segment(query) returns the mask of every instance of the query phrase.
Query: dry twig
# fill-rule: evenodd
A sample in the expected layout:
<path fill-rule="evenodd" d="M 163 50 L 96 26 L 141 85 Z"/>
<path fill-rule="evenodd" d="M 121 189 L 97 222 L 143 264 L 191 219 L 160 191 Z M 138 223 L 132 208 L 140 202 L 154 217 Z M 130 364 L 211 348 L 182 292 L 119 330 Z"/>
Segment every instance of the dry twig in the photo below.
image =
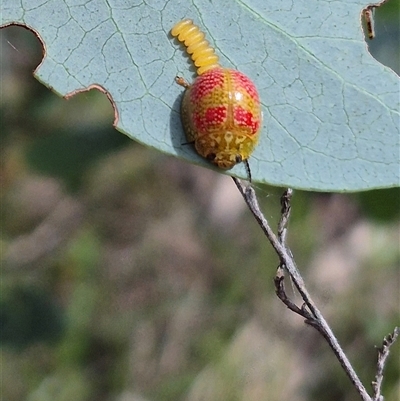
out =
<path fill-rule="evenodd" d="M 400 328 L 396 326 L 392 334 L 387 335 L 389 336 L 384 337 L 382 345 L 378 350 L 377 371 L 375 379 L 372 383 L 373 390 L 374 394 L 373 399 L 375 401 L 383 401 L 384 398 L 381 394 L 381 389 L 383 378 L 383 373 L 385 364 L 390 352 L 390 348 L 394 343 L 397 339 L 400 332 Z"/>
<path fill-rule="evenodd" d="M 374 397 L 370 396 L 356 373 L 331 329 L 312 299 L 306 288 L 302 277 L 296 266 L 292 253 L 286 244 L 287 225 L 290 215 L 291 208 L 290 203 L 293 191 L 289 187 L 284 193 L 281 198 L 281 217 L 278 226 L 278 233 L 276 236 L 267 220 L 261 212 L 255 192 L 251 185 L 244 186 L 239 179 L 233 178 L 236 185 L 250 210 L 279 257 L 280 261 L 276 276 L 274 280 L 276 289 L 276 293 L 279 298 L 289 309 L 305 318 L 305 322 L 320 332 L 327 342 L 333 351 L 347 375 L 360 395 L 363 401 L 383 401 L 380 391 L 383 374 L 383 369 L 389 352 L 389 348 L 397 338 L 398 332 L 397 327 L 392 336 L 385 338 L 383 345 L 379 352 L 377 374 L 373 383 L 374 387 Z M 284 285 L 285 271 L 287 271 L 291 278 L 294 285 L 304 301 L 303 305 L 299 307 L 287 296 Z"/>

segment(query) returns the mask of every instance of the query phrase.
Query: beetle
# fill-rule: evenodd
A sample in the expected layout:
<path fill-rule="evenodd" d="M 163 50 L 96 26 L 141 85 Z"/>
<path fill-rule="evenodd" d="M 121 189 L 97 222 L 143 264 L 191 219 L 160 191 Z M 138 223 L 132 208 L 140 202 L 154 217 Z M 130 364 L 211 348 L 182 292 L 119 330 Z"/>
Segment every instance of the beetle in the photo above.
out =
<path fill-rule="evenodd" d="M 219 59 L 214 50 L 204 38 L 204 33 L 189 19 L 178 22 L 171 30 L 171 34 L 184 44 L 196 67 L 198 75 L 191 85 L 181 77 L 176 77 L 176 82 L 185 88 L 181 106 L 181 119 L 188 142 L 193 143 L 198 153 L 222 169 L 230 169 L 236 164 L 247 160 L 250 156 L 257 144 L 261 127 L 262 117 L 261 107 L 258 92 L 253 82 L 244 74 L 234 69 L 220 67 Z"/>

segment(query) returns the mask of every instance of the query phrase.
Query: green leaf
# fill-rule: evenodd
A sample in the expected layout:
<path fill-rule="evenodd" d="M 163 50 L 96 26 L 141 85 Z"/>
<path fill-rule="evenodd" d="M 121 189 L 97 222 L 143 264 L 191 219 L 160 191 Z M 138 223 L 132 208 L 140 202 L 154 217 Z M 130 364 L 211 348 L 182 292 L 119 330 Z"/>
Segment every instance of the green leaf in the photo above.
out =
<path fill-rule="evenodd" d="M 367 2 L 360 0 L 345 1 L 231 0 L 164 1 L 114 0 L 32 0 L 28 1 L 2 0 L 1 26 L 15 23 L 28 26 L 40 37 L 45 49 L 45 58 L 35 73 L 38 79 L 61 95 L 68 97 L 79 91 L 95 87 L 105 91 L 113 101 L 116 112 L 115 127 L 133 139 L 166 153 L 209 167 L 209 163 L 198 156 L 190 146 L 182 144 L 185 140 L 180 121 L 179 106 L 182 89 L 173 80 L 178 73 L 190 80 L 195 76 L 181 47 L 169 34 L 170 28 L 181 19 L 191 17 L 206 32 L 211 43 L 215 45 L 223 66 L 236 68 L 247 74 L 257 85 L 262 100 L 264 119 L 260 143 L 249 162 L 254 181 L 276 185 L 324 191 L 354 191 L 399 186 L 399 77 L 390 69 L 382 65 L 368 53 L 361 24 L 361 12 Z M 237 165 L 229 172 L 245 178 L 246 172 L 243 165 Z"/>

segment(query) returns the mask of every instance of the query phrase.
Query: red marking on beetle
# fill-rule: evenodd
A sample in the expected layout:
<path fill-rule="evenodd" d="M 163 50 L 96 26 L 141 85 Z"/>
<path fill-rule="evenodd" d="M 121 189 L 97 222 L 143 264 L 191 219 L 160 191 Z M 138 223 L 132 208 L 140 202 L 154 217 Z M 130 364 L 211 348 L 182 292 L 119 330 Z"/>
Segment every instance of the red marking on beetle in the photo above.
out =
<path fill-rule="evenodd" d="M 200 76 L 195 80 L 196 84 L 194 87 L 192 84 L 191 98 L 195 101 L 198 99 L 213 93 L 219 88 L 222 89 L 225 81 L 224 74 L 224 70 L 221 68 L 216 68 L 216 69 L 208 71 L 205 76 L 204 74 Z"/>
<path fill-rule="evenodd" d="M 237 106 L 234 110 L 234 118 L 238 125 L 245 127 L 249 127 L 250 129 L 248 133 L 252 135 L 256 134 L 258 130 L 260 125 L 258 120 L 254 120 L 254 116 L 252 112 L 246 110 L 239 106 Z"/>
<path fill-rule="evenodd" d="M 219 106 L 215 107 L 211 107 L 207 109 L 206 109 L 204 118 L 207 124 L 214 125 L 219 125 L 225 121 L 226 119 L 227 110 L 225 106 Z"/>

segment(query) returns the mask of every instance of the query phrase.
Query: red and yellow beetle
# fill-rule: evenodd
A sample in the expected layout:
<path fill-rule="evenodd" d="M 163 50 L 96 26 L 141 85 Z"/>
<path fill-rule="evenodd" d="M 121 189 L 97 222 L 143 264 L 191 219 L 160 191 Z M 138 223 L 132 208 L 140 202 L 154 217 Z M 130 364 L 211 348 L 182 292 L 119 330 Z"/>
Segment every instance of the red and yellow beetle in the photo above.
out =
<path fill-rule="evenodd" d="M 175 25 L 170 33 L 185 45 L 197 69 L 198 76 L 191 85 L 182 78 L 177 76 L 176 81 L 186 89 L 182 99 L 181 116 L 183 126 L 188 142 L 193 143 L 198 153 L 222 169 L 230 169 L 236 164 L 247 160 L 257 144 L 262 122 L 262 115 L 259 97 L 256 87 L 248 77 L 239 71 L 232 69 L 222 68 L 219 63 L 219 59 L 214 50 L 204 38 L 204 33 L 190 20 L 183 20 Z"/>

